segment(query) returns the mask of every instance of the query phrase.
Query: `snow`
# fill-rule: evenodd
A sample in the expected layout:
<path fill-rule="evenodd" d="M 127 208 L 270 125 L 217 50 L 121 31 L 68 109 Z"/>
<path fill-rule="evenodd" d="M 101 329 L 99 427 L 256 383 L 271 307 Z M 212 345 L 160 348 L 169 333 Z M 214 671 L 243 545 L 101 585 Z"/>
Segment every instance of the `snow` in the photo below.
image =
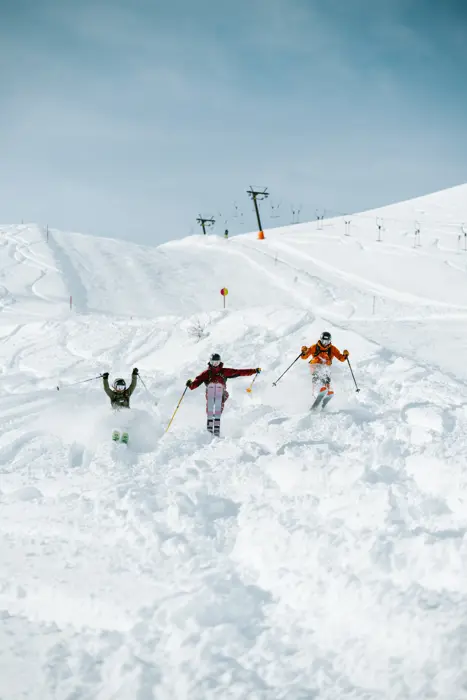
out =
<path fill-rule="evenodd" d="M 397 700 L 467 698 L 467 370 L 465 364 L 467 305 L 467 257 L 463 226 L 467 219 L 467 185 L 370 213 L 266 231 L 262 242 L 253 233 L 229 239 L 195 236 L 153 248 L 26 225 L 0 227 L 0 649 L 0 698 L 7 700 L 166 700 L 311 700 Z M 249 378 L 231 380 L 220 440 L 205 431 L 203 389 L 187 393 L 169 431 L 164 432 L 189 379 L 201 371 L 212 351 L 221 351 L 227 366 L 264 368 L 249 395 Z M 331 330 L 336 346 L 347 349 L 361 392 L 357 393 L 347 364 L 333 364 L 334 398 L 323 414 L 311 414 L 312 390 L 308 364 L 299 360 L 275 387 L 271 384 L 323 329 Z M 97 376 L 103 371 L 128 379 L 135 365 L 142 375 L 129 412 L 114 415 Z M 111 443 L 112 428 L 129 428 L 129 446 Z M 225 311 L 219 289 L 229 288 Z M 420 246 L 413 233 L 420 226 Z"/>

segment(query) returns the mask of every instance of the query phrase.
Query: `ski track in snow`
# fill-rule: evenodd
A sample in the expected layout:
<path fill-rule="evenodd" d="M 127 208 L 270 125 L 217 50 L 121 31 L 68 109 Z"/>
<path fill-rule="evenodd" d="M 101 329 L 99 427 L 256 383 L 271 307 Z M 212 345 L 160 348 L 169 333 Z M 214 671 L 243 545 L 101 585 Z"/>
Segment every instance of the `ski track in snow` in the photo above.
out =
<path fill-rule="evenodd" d="M 66 247 L 57 235 L 56 231 L 49 231 L 49 246 L 54 256 L 57 261 L 62 273 L 66 277 L 69 287 L 70 295 L 74 301 L 75 308 L 78 312 L 85 313 L 88 309 L 88 304 L 86 288 L 82 281 L 80 276 L 76 269 L 76 264 L 72 263 L 66 251 Z"/>
<path fill-rule="evenodd" d="M 122 283 L 128 304 L 112 315 L 106 293 L 101 312 L 96 302 L 105 274 L 92 272 L 93 240 L 82 236 L 69 247 L 49 232 L 49 249 L 34 227 L 0 228 L 0 260 L 15 263 L 2 269 L 2 299 L 14 298 L 15 319 L 5 304 L 0 315 L 0 526 L 0 698 L 7 700 L 50 698 L 57 700 L 249 699 L 260 700 L 394 700 L 467 698 L 467 472 L 467 381 L 462 378 L 462 359 L 435 342 L 440 305 L 446 304 L 445 324 L 464 319 L 457 305 L 411 293 L 380 287 L 388 299 L 377 317 L 365 316 L 369 306 L 365 289 L 376 287 L 352 272 L 354 258 L 344 255 L 338 267 L 316 259 L 294 227 L 286 245 L 281 231 L 268 235 L 263 249 L 248 236 L 228 241 L 199 237 L 162 246 L 170 270 L 189 253 L 193 264 L 192 299 L 185 295 L 176 314 L 177 290 L 167 282 L 167 312 L 150 319 L 134 315 L 140 292 L 131 277 Z M 200 371 L 213 348 L 220 350 L 232 366 L 264 366 L 250 396 L 244 378 L 232 381 L 219 441 L 206 434 L 203 389 L 188 393 L 168 434 L 163 434 L 187 378 Z M 271 385 L 304 343 L 309 344 L 323 328 L 325 318 L 339 348 L 348 347 L 361 392 L 357 394 L 345 363 L 332 370 L 336 396 L 322 414 L 309 413 L 312 396 L 307 363 L 299 362 L 274 389 Z M 130 413 L 113 417 L 99 380 L 72 387 L 72 382 L 108 371 L 128 379 L 133 366 L 138 366 L 148 391 L 139 383 Z M 209 256 L 222 260 L 223 283 L 232 291 L 231 306 L 224 312 L 206 291 L 204 307 L 196 307 L 205 276 L 203 261 Z M 254 287 L 240 284 L 246 270 L 268 285 L 265 301 L 247 302 Z M 371 247 L 363 231 L 359 243 L 334 235 L 332 245 L 367 254 Z M 109 442 L 116 419 L 129 422 L 129 447 Z M 100 241 L 99 252 L 112 266 L 113 242 Z M 76 297 L 76 312 L 64 315 L 69 288 Z M 417 256 L 407 247 L 422 276 L 427 256 Z M 190 331 L 200 318 L 205 329 L 200 340 Z M 125 251 L 137 273 L 140 252 Z M 390 336 L 405 326 L 411 331 L 390 344 Z M 459 273 L 450 265 L 444 265 L 445 275 Z M 60 268 L 71 288 L 56 277 Z M 440 351 L 435 368 L 431 352 Z M 460 329 L 454 341 L 466 340 Z"/>

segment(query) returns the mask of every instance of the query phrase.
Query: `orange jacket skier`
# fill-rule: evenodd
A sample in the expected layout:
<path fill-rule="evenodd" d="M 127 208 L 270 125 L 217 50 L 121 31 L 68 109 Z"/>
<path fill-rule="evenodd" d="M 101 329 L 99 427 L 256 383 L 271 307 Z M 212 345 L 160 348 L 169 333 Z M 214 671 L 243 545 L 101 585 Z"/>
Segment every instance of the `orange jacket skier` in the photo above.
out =
<path fill-rule="evenodd" d="M 319 404 L 324 398 L 325 392 L 327 392 L 327 397 L 323 404 L 323 407 L 331 399 L 334 394 L 331 385 L 330 367 L 331 367 L 333 358 L 336 358 L 343 363 L 349 355 L 348 350 L 344 350 L 342 354 L 332 343 L 331 333 L 325 331 L 321 335 L 317 343 L 309 347 L 302 345 L 302 359 L 306 360 L 311 356 L 312 358 L 309 363 L 313 374 L 313 384 L 321 383 L 321 387 L 317 398 Z"/>

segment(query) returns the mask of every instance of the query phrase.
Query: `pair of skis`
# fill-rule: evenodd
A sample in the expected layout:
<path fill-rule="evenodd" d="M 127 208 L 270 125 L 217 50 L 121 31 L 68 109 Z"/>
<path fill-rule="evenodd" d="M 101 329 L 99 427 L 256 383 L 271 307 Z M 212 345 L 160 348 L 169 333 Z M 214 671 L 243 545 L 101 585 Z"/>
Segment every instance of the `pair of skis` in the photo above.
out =
<path fill-rule="evenodd" d="M 311 408 L 312 411 L 316 411 L 320 408 L 324 409 L 332 398 L 333 398 L 334 394 L 329 392 L 325 389 L 320 391 L 312 405 Z"/>
<path fill-rule="evenodd" d="M 124 444 L 128 444 L 129 438 L 129 434 L 125 431 L 121 433 L 118 430 L 114 430 L 112 434 L 112 440 L 115 442 L 119 442 Z"/>

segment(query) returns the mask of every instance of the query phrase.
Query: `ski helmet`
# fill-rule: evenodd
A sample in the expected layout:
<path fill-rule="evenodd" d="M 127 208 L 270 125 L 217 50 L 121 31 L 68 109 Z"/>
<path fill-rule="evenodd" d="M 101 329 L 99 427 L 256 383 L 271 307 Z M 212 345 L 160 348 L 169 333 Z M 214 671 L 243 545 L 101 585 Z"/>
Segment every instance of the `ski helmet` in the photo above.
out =
<path fill-rule="evenodd" d="M 221 363 L 221 358 L 220 354 L 216 353 L 213 353 L 210 359 L 208 364 L 211 366 L 216 367 L 220 365 Z"/>
<path fill-rule="evenodd" d="M 126 387 L 126 383 L 124 379 L 120 378 L 117 378 L 113 383 L 113 387 L 115 391 L 120 392 L 125 391 Z"/>
<path fill-rule="evenodd" d="M 325 331 L 321 334 L 320 339 L 320 343 L 324 346 L 331 344 L 331 340 L 332 340 L 330 332 Z"/>

